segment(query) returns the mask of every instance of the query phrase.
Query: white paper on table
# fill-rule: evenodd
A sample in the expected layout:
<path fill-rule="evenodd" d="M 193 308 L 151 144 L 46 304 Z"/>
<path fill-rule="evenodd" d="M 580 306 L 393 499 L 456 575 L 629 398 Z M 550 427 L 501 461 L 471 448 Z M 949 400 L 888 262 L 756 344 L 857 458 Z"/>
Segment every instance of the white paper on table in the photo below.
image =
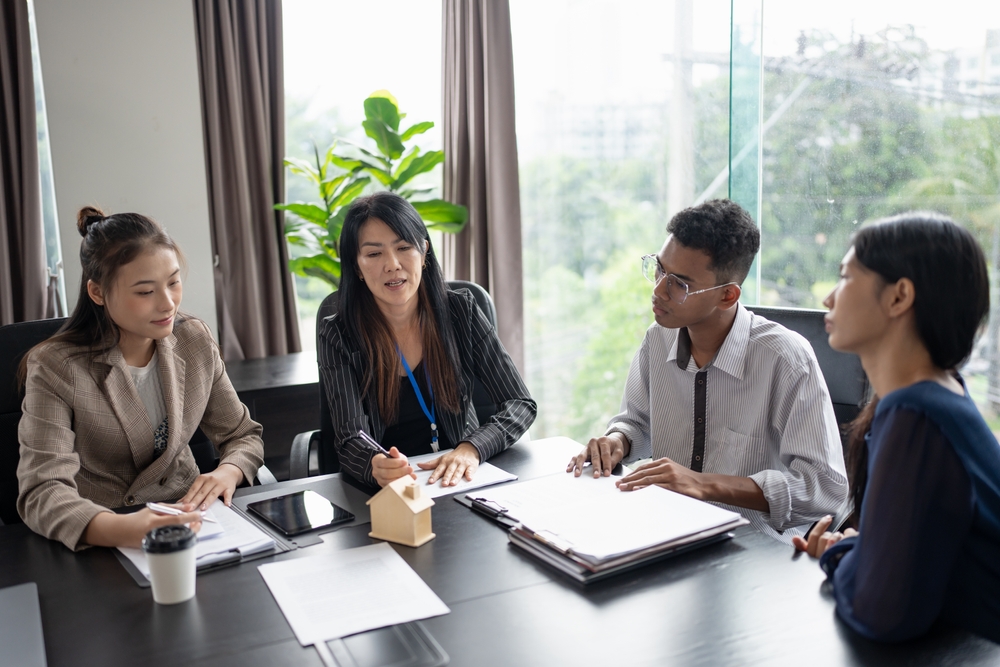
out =
<path fill-rule="evenodd" d="M 274 540 L 256 526 L 225 505 L 223 501 L 217 499 L 206 513 L 216 519 L 221 530 L 210 528 L 204 538 L 200 534 L 213 524 L 203 521 L 196 549 L 196 565 L 201 567 L 232 558 L 237 553 L 242 557 L 271 549 L 275 544 Z M 127 557 L 147 579 L 150 575 L 147 557 L 141 548 L 119 547 L 119 551 Z"/>
<path fill-rule="evenodd" d="M 387 543 L 380 543 L 319 556 L 300 558 L 257 566 L 260 573 L 301 645 L 306 646 L 374 629 L 450 613 L 449 609 L 425 583 Z"/>
<path fill-rule="evenodd" d="M 507 509 L 508 514 L 526 528 L 542 535 L 584 557 L 600 560 L 654 546 L 723 526 L 741 520 L 740 514 L 655 486 L 624 492 L 615 486 L 618 476 L 594 478 L 585 471 L 579 478 L 567 473 L 559 473 L 519 484 L 468 494 L 471 498 L 487 500 Z"/>
<path fill-rule="evenodd" d="M 417 478 L 416 482 L 422 486 L 422 493 L 428 497 L 434 498 L 505 482 L 516 480 L 517 476 L 507 472 L 487 462 L 480 463 L 473 479 L 469 481 L 462 477 L 457 485 L 446 487 L 442 486 L 440 480 L 431 485 L 426 484 L 434 470 L 423 470 L 417 467 L 415 463 L 430 461 L 453 450 L 448 449 L 432 453 L 408 457 L 408 461 L 413 467 Z"/>

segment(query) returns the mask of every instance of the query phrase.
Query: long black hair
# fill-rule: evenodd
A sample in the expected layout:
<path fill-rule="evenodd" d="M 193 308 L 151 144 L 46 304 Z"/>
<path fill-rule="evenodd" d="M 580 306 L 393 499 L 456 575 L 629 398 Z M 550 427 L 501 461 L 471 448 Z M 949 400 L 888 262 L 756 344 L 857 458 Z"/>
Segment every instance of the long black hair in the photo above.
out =
<path fill-rule="evenodd" d="M 906 277 L 913 282 L 915 295 L 913 306 L 917 333 L 927 350 L 934 365 L 942 370 L 955 371 L 970 357 L 976 336 L 989 315 L 989 281 L 985 255 L 972 234 L 944 215 L 928 212 L 911 212 L 880 220 L 859 230 L 853 240 L 854 254 L 861 265 L 878 274 L 887 285 Z M 864 439 L 870 429 L 878 401 L 877 396 L 848 427 L 847 461 L 854 504 L 853 522 L 857 525 L 867 481 L 867 447 Z"/>
<path fill-rule="evenodd" d="M 154 247 L 163 247 L 174 251 L 180 264 L 184 266 L 184 258 L 178 246 L 159 224 L 146 216 L 136 213 L 123 213 L 106 216 L 101 210 L 88 205 L 78 212 L 77 228 L 83 238 L 80 247 L 80 258 L 82 273 L 78 297 L 75 308 L 67 321 L 54 336 L 39 345 L 45 345 L 56 342 L 65 342 L 80 348 L 79 352 L 92 359 L 116 346 L 120 339 L 120 330 L 108 314 L 105 307 L 94 302 L 88 292 L 88 281 L 94 281 L 105 295 L 111 292 L 120 269 L 134 260 L 142 253 Z M 19 379 L 23 386 L 26 376 L 26 365 L 29 354 L 24 356 L 19 367 Z"/>
<path fill-rule="evenodd" d="M 339 311 L 351 336 L 362 344 L 367 363 L 365 376 L 362 380 L 362 393 L 374 392 L 382 419 L 387 424 L 393 424 L 396 420 L 401 365 L 396 351 L 394 335 L 377 305 L 370 289 L 362 282 L 358 263 L 360 229 L 367 221 L 374 219 L 382 221 L 399 237 L 422 251 L 426 247 L 422 276 L 418 291 L 418 314 L 421 325 L 425 367 L 430 375 L 435 401 L 451 413 L 458 413 L 461 377 L 459 357 L 447 297 L 447 288 L 425 225 L 414 207 L 403 198 L 393 193 L 384 191 L 356 199 L 349 207 L 340 238 L 341 272 Z"/>

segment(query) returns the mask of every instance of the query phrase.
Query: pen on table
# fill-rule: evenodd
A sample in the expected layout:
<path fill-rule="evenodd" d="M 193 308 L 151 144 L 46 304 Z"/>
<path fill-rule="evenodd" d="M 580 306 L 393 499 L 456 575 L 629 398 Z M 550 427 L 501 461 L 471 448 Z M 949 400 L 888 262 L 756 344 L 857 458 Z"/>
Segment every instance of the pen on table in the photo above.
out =
<path fill-rule="evenodd" d="M 159 514 L 178 516 L 187 513 L 182 510 L 159 503 L 153 502 L 146 503 L 146 507 L 152 511 Z M 218 523 L 216 520 L 201 513 L 202 521 L 214 523 Z"/>

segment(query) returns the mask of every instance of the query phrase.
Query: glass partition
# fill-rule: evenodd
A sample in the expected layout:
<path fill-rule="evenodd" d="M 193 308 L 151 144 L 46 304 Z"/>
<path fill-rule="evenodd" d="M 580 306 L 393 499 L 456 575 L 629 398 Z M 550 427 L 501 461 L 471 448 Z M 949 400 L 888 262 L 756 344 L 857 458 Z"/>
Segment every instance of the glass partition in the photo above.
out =
<path fill-rule="evenodd" d="M 788 0 L 733 0 L 732 197 L 749 208 L 756 202 L 762 234 L 759 299 L 762 304 L 818 308 L 837 279 L 838 265 L 853 231 L 868 220 L 913 209 L 930 209 L 949 214 L 976 234 L 988 256 L 995 285 L 1000 242 L 1000 4 L 958 0 L 945 7 L 894 0 L 805 3 Z M 965 371 L 975 398 L 998 427 L 995 412 L 1000 403 L 1000 367 L 997 356 L 1000 295 L 994 288 L 990 326 Z M 760 147 L 756 168 L 759 198 L 752 197 L 754 178 L 735 148 L 750 145 L 756 130 Z M 745 47 L 753 5 L 763 18 L 759 54 Z M 753 68 L 761 74 L 757 101 L 750 92 Z"/>
<path fill-rule="evenodd" d="M 1000 261 L 1000 3 L 961 0 L 942 6 L 890 0 L 807 3 L 784 0 L 626 0 L 553 0 L 543 3 L 511 0 L 523 217 L 527 383 L 541 408 L 532 436 L 567 435 L 583 440 L 603 431 L 607 419 L 617 411 L 630 360 L 651 320 L 648 286 L 639 273 L 638 257 L 661 246 L 666 222 L 680 207 L 727 195 L 751 211 L 762 230 L 762 249 L 744 287 L 744 302 L 818 309 L 836 281 L 838 265 L 854 230 L 868 220 L 912 209 L 934 209 L 951 215 L 974 231 L 986 250 L 994 283 L 990 324 L 965 372 L 974 396 L 998 429 L 1000 402 L 1000 294 L 994 269 Z"/>

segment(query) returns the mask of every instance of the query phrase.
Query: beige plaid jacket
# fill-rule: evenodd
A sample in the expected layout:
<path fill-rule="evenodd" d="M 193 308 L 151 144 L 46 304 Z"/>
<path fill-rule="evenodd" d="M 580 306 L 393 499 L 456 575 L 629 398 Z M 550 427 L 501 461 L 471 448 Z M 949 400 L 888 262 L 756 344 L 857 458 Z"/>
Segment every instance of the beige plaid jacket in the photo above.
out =
<path fill-rule="evenodd" d="M 198 426 L 220 448 L 222 462 L 238 465 L 247 480 L 252 480 L 263 460 L 262 426 L 251 420 L 227 376 L 219 352 L 206 328 L 197 320 L 178 321 L 172 334 L 156 343 L 168 419 L 168 445 L 164 453 L 154 460 L 153 428 L 118 347 L 90 362 L 73 346 L 57 343 L 40 347 L 29 354 L 23 415 L 19 423 L 20 458 L 17 473 L 19 483 L 18 512 L 33 531 L 64 543 L 69 549 L 80 549 L 82 536 L 92 517 L 109 508 L 138 505 L 151 501 L 173 501 L 183 496 L 199 473 L 188 443 Z"/>

